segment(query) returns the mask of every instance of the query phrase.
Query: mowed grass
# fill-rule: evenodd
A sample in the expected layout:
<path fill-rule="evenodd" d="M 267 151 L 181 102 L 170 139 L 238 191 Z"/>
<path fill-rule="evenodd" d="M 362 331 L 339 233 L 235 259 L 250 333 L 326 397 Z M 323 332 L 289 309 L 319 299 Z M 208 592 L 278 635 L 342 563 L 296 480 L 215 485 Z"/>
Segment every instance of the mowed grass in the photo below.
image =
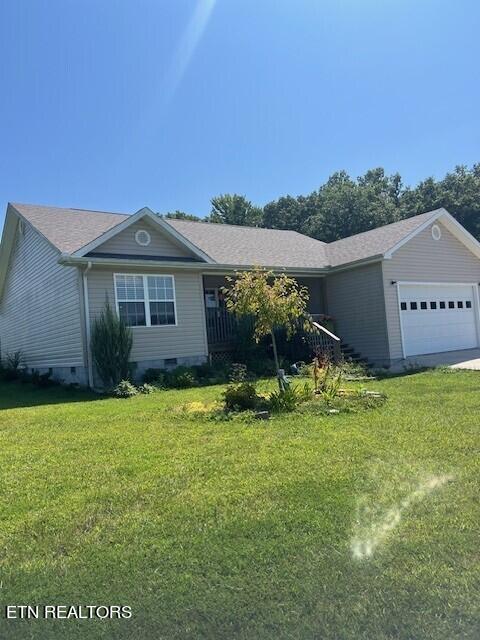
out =
<path fill-rule="evenodd" d="M 178 405 L 199 400 L 208 402 L 220 397 L 221 387 L 162 392 L 129 400 L 104 399 L 63 389 L 41 390 L 13 384 L 0 386 L 0 603 L 4 604 L 115 604 L 132 606 L 133 619 L 116 621 L 42 621 L 6 620 L 0 611 L 0 638 L 222 639 L 441 639 L 480 638 L 480 572 L 479 568 L 480 476 L 479 450 L 480 374 L 473 372 L 427 372 L 368 383 L 389 395 L 386 406 L 362 413 L 321 416 L 291 414 L 269 420 L 217 422 L 176 412 Z"/>

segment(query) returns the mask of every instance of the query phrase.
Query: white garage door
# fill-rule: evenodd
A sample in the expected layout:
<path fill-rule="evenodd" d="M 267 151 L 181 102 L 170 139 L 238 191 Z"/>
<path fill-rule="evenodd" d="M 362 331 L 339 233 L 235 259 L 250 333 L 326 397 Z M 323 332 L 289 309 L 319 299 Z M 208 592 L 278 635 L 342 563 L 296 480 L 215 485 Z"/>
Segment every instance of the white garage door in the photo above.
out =
<path fill-rule="evenodd" d="M 446 285 L 424 284 L 420 285 L 400 284 L 399 288 L 400 310 L 405 356 L 473 348 L 477 347 L 479 343 L 477 331 L 476 306 L 473 285 Z"/>

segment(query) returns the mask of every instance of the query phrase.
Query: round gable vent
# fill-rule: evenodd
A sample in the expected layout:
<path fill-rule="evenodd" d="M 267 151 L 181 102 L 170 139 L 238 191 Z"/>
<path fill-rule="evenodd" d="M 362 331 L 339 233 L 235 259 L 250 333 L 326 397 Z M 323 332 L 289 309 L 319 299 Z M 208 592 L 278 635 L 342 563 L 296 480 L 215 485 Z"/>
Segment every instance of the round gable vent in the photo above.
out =
<path fill-rule="evenodd" d="M 438 225 L 434 224 L 431 229 L 432 238 L 435 240 L 440 240 L 442 233 L 440 228 Z"/>
<path fill-rule="evenodd" d="M 149 245 L 151 241 L 151 237 L 148 231 L 141 229 L 142 230 L 137 230 L 135 234 L 135 241 L 141 246 L 147 246 Z"/>

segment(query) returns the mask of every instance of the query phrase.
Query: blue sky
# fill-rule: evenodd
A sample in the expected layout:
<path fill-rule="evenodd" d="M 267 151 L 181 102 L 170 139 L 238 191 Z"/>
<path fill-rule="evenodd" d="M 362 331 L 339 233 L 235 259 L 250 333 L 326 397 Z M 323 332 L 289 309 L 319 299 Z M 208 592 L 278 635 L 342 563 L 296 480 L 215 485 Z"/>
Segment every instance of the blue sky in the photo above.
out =
<path fill-rule="evenodd" d="M 145 205 L 161 212 L 177 209 L 201 215 L 208 214 L 210 197 L 225 192 L 243 193 L 259 205 L 284 194 L 310 193 L 335 170 L 345 169 L 355 177 L 371 167 L 383 166 L 390 172 L 399 170 L 408 184 L 430 175 L 439 177 L 456 164 L 479 162 L 480 124 L 480 3 L 468 0 L 139 0 L 1 0 L 0 9 L 0 218 L 8 200 L 131 212 Z"/>

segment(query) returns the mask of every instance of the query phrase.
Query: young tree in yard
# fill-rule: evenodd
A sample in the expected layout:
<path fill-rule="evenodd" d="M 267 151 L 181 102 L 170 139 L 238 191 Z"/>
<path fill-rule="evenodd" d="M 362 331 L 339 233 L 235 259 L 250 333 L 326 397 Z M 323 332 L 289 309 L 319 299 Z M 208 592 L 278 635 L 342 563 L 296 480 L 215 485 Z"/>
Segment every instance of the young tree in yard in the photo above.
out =
<path fill-rule="evenodd" d="M 291 278 L 284 274 L 275 277 L 273 272 L 257 267 L 252 271 L 238 272 L 235 278 L 227 278 L 232 286 L 224 288 L 227 309 L 239 316 L 252 316 L 254 323 L 254 337 L 257 343 L 266 335 L 271 335 L 275 364 L 278 373 L 280 367 L 275 336 L 275 328 L 282 328 L 286 329 L 287 337 L 292 337 L 301 322 L 305 331 L 313 329 L 307 313 L 308 291 L 306 287 L 300 287 L 295 279 Z"/>
<path fill-rule="evenodd" d="M 91 336 L 91 349 L 93 360 L 99 375 L 104 385 L 108 389 L 114 387 L 122 380 L 128 379 L 130 372 L 129 359 L 133 341 L 132 330 L 114 313 L 107 299 L 103 312 L 93 321 Z"/>

